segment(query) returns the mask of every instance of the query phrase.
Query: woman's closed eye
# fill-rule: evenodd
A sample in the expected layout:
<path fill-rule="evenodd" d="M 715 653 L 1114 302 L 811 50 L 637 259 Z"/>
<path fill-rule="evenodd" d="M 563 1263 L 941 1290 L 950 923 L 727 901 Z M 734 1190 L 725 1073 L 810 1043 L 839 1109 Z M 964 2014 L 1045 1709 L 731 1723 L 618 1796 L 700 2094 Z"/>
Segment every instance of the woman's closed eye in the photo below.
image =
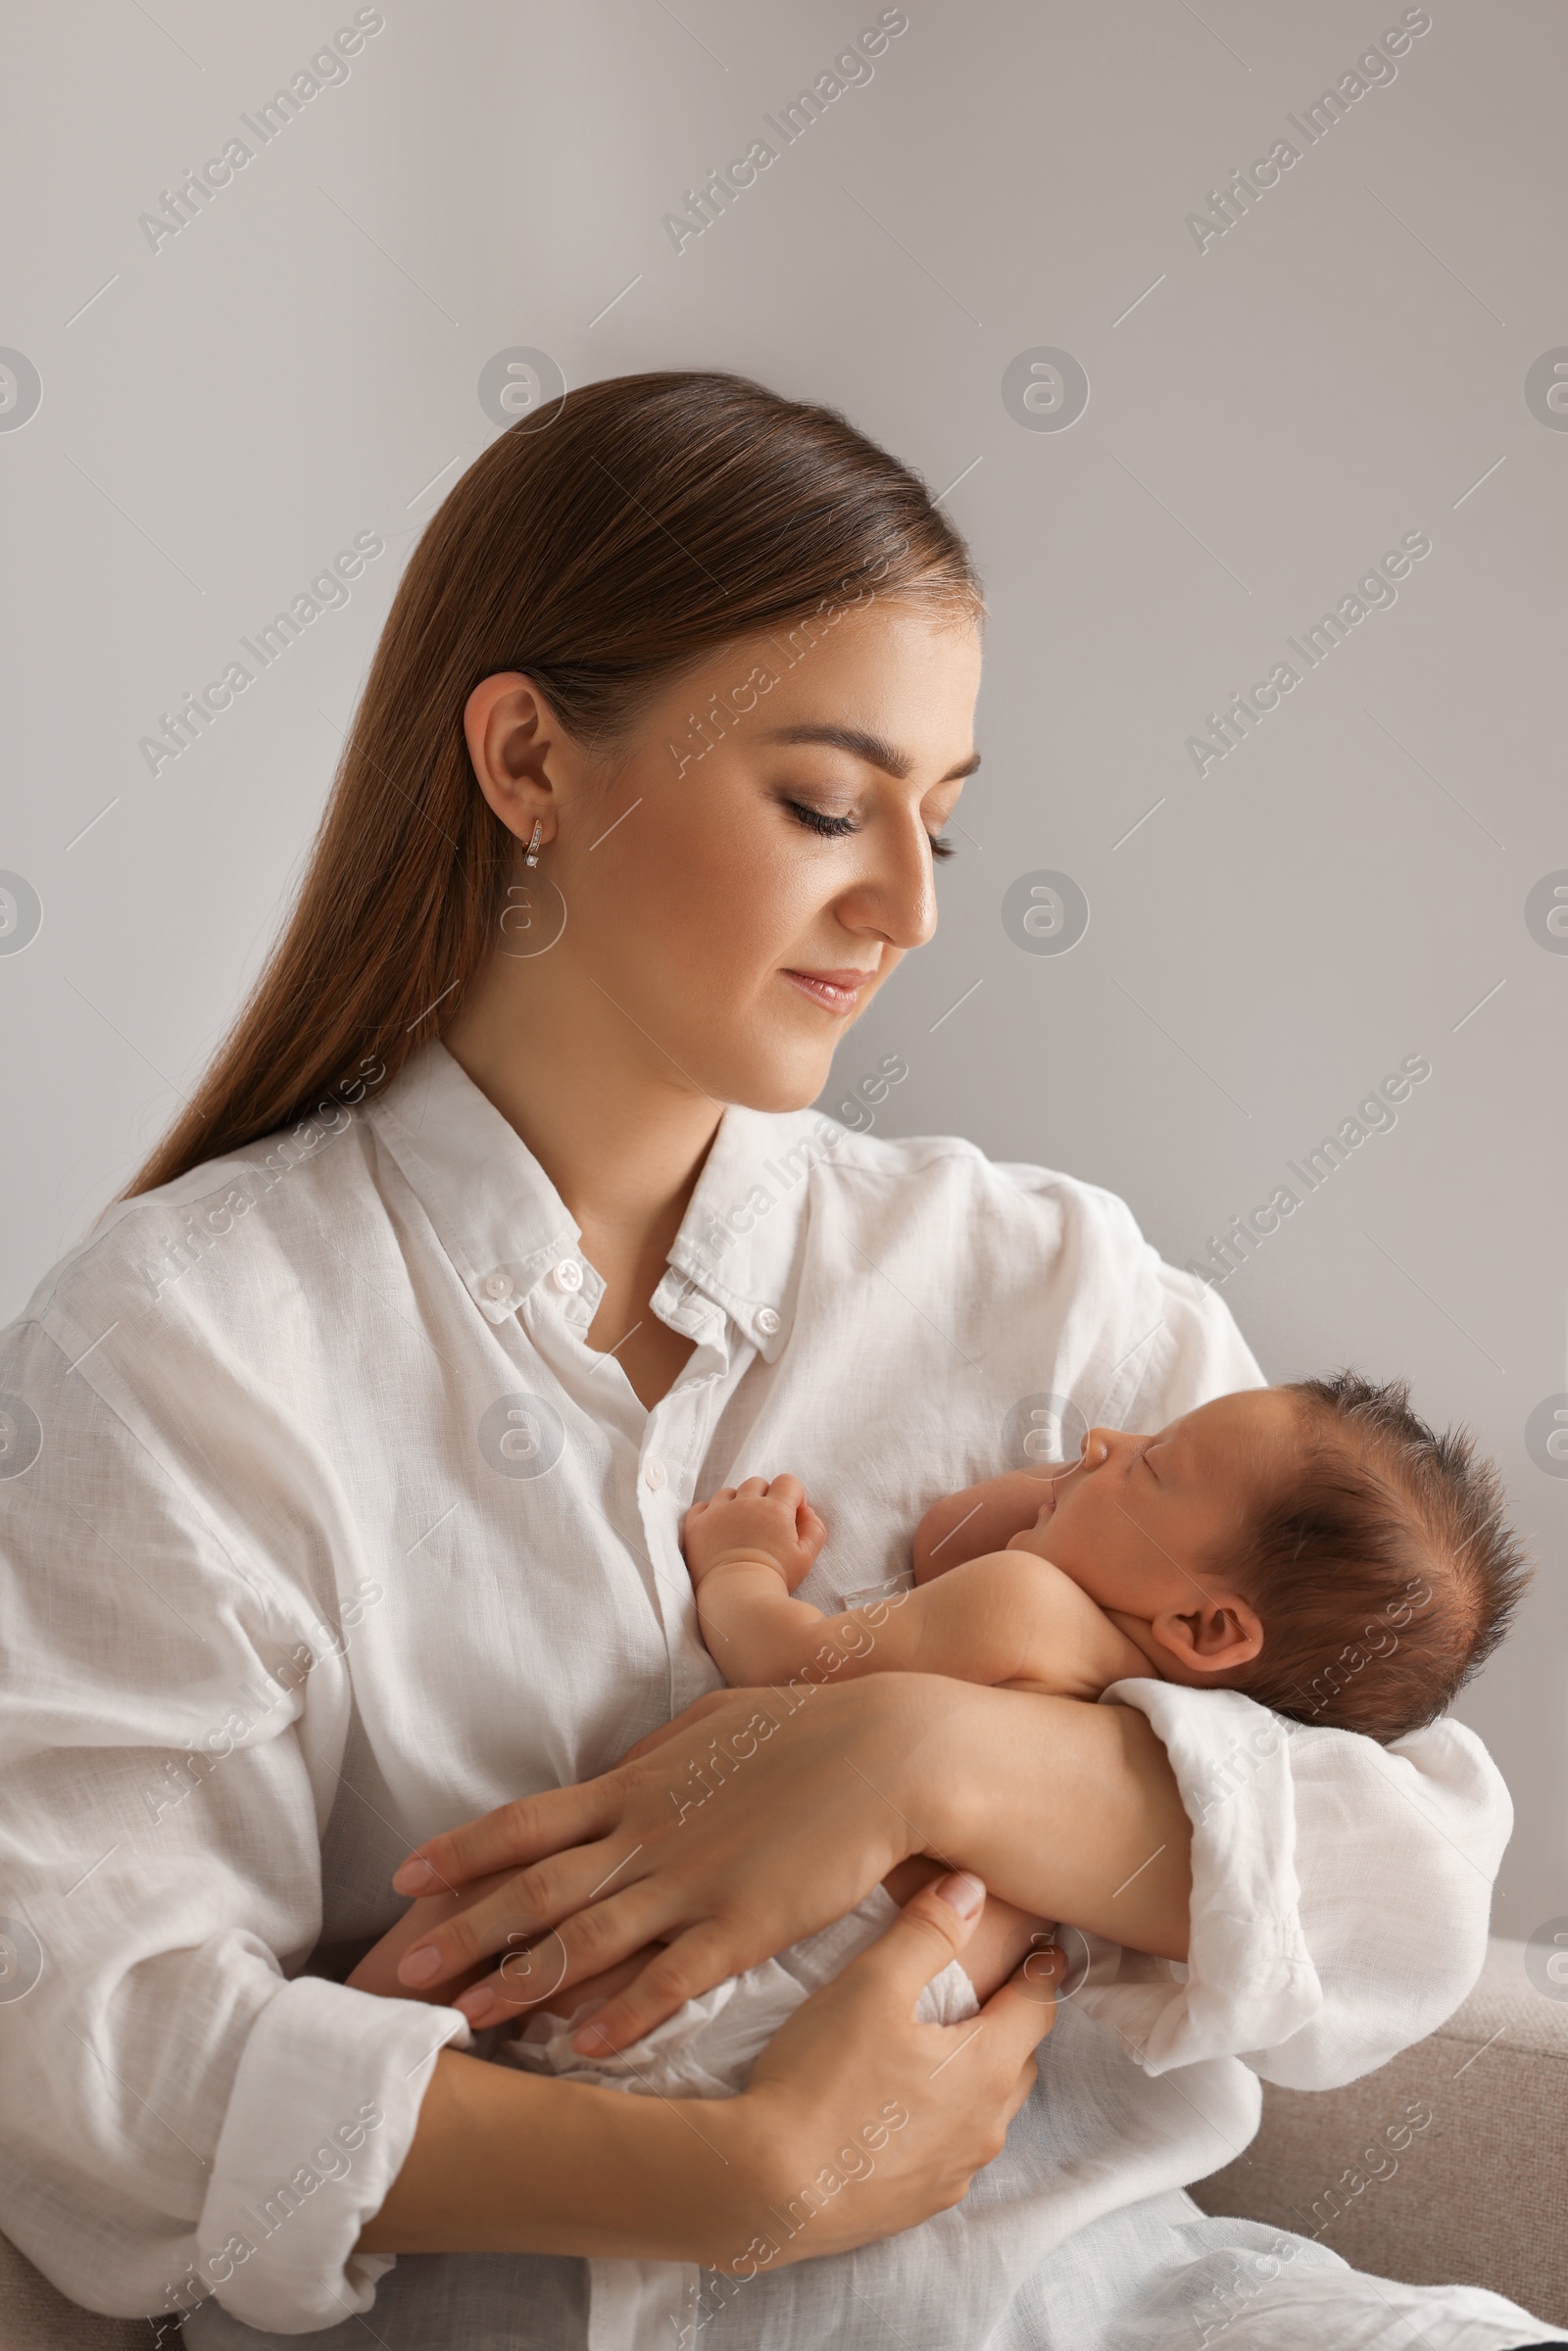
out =
<path fill-rule="evenodd" d="M 840 839 L 853 835 L 860 829 L 858 819 L 852 815 L 831 813 L 811 805 L 786 797 L 782 804 L 799 823 L 823 838 Z M 932 857 L 939 860 L 952 857 L 955 853 L 954 845 L 940 835 L 933 834 L 928 836 Z"/>
<path fill-rule="evenodd" d="M 825 838 L 839 839 L 854 834 L 860 828 L 853 815 L 831 813 L 812 805 L 786 798 L 782 804 L 802 825 Z"/>

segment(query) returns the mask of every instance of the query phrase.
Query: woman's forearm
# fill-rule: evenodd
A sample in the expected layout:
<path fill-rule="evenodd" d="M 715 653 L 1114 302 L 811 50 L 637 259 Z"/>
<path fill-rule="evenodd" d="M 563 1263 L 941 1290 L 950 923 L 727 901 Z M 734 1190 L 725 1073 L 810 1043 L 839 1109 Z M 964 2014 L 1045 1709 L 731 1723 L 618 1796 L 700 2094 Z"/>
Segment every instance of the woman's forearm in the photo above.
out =
<path fill-rule="evenodd" d="M 1164 1957 L 1186 1955 L 1190 1830 L 1164 1749 L 1135 1709 L 971 1684 L 929 1673 L 893 1672 L 808 1687 L 715 1691 L 599 1781 L 532 1795 L 432 1839 L 397 1873 L 399 1889 L 416 1894 L 512 1869 L 504 1885 L 403 1954 L 399 1981 L 421 1991 L 450 1981 L 517 1941 L 555 1933 L 567 1987 L 654 1942 L 665 1945 L 594 2019 L 594 2033 L 610 2049 L 625 2048 L 690 1998 L 844 1915 L 907 1855 L 924 1851 L 976 1875 L 1004 1901 Z M 495 1975 L 462 1996 L 466 2015 L 485 2026 L 516 2011 L 516 1995 Z M 600 1901 L 608 1864 L 617 1885 Z"/>
<path fill-rule="evenodd" d="M 929 1733 L 906 1751 L 902 1769 L 910 1817 L 949 1863 L 974 1871 L 1002 1899 L 1151 1954 L 1178 1960 L 1187 1958 L 1191 1889 L 1191 1828 L 1165 1749 L 1143 1714 L 1132 1708 L 947 1682 Z"/>
<path fill-rule="evenodd" d="M 750 2170 L 740 2143 L 749 2118 L 738 2100 L 665 2100 L 556 2081 L 447 2050 L 438 2057 L 405 2163 L 377 2216 L 366 2227 L 358 2249 L 369 2252 L 502 2251 L 725 2262 L 748 2241 L 754 2220 L 743 2186 Z"/>

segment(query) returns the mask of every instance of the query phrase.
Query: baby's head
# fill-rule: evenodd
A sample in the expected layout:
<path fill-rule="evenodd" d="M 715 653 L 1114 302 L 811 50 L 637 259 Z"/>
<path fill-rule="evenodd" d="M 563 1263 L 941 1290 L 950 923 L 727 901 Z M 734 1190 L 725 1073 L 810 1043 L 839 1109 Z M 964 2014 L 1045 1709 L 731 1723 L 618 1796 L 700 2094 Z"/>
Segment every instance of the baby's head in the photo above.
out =
<path fill-rule="evenodd" d="M 1160 1673 L 1174 1682 L 1234 1688 L 1297 1720 L 1352 1729 L 1387 1742 L 1438 1717 L 1499 1642 L 1527 1578 L 1523 1549 L 1504 1522 L 1501 1480 L 1459 1431 L 1439 1436 L 1411 1411 L 1403 1383 L 1377 1386 L 1348 1373 L 1219 1397 L 1150 1438 L 1091 1429 L 1079 1463 L 1054 1478 L 1036 1523 L 1010 1542 L 1054 1561 L 1104 1609 L 1137 1621 Z"/>

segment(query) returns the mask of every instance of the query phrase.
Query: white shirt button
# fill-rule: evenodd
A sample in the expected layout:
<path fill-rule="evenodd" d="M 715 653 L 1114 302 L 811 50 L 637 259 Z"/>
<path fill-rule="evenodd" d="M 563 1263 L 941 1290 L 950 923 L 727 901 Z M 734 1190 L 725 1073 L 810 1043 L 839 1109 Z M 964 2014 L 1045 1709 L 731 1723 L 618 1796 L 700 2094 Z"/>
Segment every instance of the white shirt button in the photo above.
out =
<path fill-rule="evenodd" d="M 494 1271 L 484 1278 L 482 1288 L 484 1296 L 495 1302 L 509 1298 L 513 1287 L 510 1277 L 501 1271 Z"/>
<path fill-rule="evenodd" d="M 781 1326 L 781 1317 L 773 1308 L 764 1306 L 759 1310 L 756 1316 L 756 1324 L 759 1331 L 765 1337 L 770 1337 L 776 1334 Z"/>
<path fill-rule="evenodd" d="M 667 1471 L 662 1459 L 656 1455 L 649 1455 L 644 1463 L 643 1474 L 646 1485 L 653 1492 L 661 1492 L 667 1484 Z"/>
<path fill-rule="evenodd" d="M 558 1263 L 552 1272 L 551 1279 L 555 1287 L 563 1293 L 575 1293 L 581 1290 L 584 1278 L 583 1269 L 580 1263 L 574 1259 L 568 1258 Z"/>

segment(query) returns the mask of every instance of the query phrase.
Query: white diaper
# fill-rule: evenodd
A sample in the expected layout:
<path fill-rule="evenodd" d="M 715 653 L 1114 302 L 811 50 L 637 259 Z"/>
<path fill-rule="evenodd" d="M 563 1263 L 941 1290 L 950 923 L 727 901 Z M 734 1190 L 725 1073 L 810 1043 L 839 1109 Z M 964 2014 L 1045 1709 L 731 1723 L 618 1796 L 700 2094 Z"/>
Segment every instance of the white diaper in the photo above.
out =
<path fill-rule="evenodd" d="M 566 2019 L 537 2013 L 516 2038 L 500 2044 L 498 2058 L 553 2077 L 651 2095 L 723 2097 L 739 2093 L 756 2058 L 790 2014 L 886 1931 L 899 1909 L 879 1886 L 852 1912 L 823 1931 L 684 2004 L 677 2013 L 623 2051 L 604 2058 L 583 2057 L 570 2046 L 571 2034 L 594 2010 L 590 2002 Z M 591 2297 L 587 2351 L 670 2351 L 691 2340 L 701 2278 L 697 2265 L 598 2259 L 590 2262 Z M 970 1978 L 953 1961 L 922 1991 L 915 2013 L 922 2021 L 953 2025 L 977 2013 L 978 2003 Z"/>

